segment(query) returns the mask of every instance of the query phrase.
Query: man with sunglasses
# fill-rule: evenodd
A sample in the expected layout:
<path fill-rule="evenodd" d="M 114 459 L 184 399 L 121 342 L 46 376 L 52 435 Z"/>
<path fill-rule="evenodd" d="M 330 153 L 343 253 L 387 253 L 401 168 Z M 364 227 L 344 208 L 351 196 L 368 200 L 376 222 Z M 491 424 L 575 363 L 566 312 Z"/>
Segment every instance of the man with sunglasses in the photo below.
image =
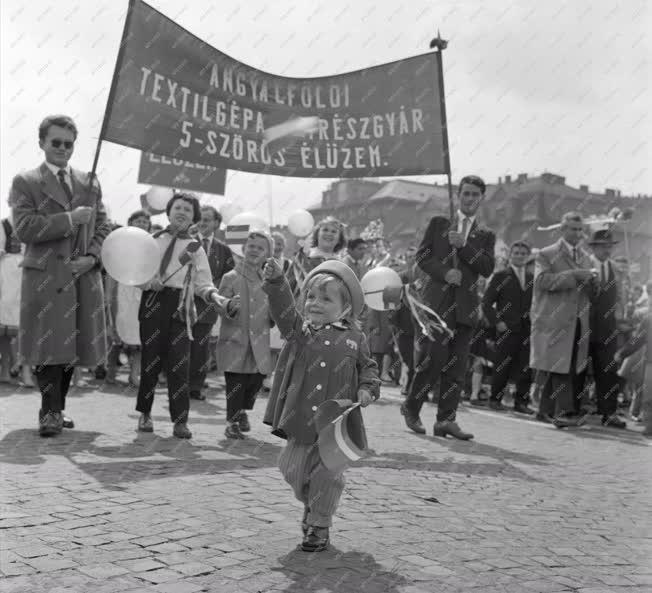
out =
<path fill-rule="evenodd" d="M 18 175 L 13 180 L 10 197 L 17 237 L 26 245 L 23 263 L 22 294 L 19 335 L 20 355 L 34 368 L 42 399 L 39 415 L 39 434 L 50 437 L 74 426 L 72 420 L 64 416 L 65 401 L 75 366 L 93 368 L 106 360 L 106 346 L 104 300 L 99 261 L 102 243 L 110 230 L 102 200 L 101 190 L 97 179 L 70 167 L 68 162 L 74 151 L 77 129 L 72 119 L 64 115 L 47 116 L 39 126 L 39 145 L 45 156 L 45 162 L 35 169 Z"/>

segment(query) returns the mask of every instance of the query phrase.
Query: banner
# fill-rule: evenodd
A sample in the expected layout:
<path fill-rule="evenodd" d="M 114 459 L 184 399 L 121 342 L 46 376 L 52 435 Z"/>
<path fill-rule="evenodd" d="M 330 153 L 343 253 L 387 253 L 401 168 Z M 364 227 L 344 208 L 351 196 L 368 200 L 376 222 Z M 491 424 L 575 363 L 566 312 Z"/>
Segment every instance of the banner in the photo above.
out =
<path fill-rule="evenodd" d="M 141 0 L 131 0 L 105 117 L 102 139 L 144 151 L 219 168 L 286 176 L 329 178 L 421 175 L 446 173 L 443 143 L 442 109 L 435 55 L 426 54 L 345 74 L 316 78 L 291 78 L 272 75 L 243 64 L 205 43 Z M 319 117 L 319 128 L 290 146 L 268 148 L 264 141 L 264 130 L 300 117 Z"/>
<path fill-rule="evenodd" d="M 212 194 L 225 195 L 226 171 L 209 165 L 187 162 L 179 159 L 142 152 L 141 157 L 138 178 L 139 183 L 147 184 Z"/>

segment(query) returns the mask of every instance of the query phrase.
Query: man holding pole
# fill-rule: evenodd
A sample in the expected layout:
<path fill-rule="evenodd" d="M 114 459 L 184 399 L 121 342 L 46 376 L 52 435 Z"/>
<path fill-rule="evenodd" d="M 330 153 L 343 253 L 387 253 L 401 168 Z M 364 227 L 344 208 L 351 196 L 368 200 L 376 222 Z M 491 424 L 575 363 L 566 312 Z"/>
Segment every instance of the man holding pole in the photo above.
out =
<path fill-rule="evenodd" d="M 429 392 L 436 382 L 440 382 L 440 394 L 434 436 L 451 436 L 464 440 L 473 439 L 473 434 L 462 431 L 455 420 L 468 359 L 470 342 L 478 316 L 479 300 L 476 288 L 478 276 L 489 277 L 493 271 L 495 263 L 494 258 L 495 234 L 489 230 L 480 227 L 476 221 L 476 213 L 485 195 L 486 185 L 478 176 L 466 176 L 460 182 L 458 192 L 459 208 L 450 219 L 438 215 L 432 218 L 417 252 L 416 261 L 427 277 L 421 291 L 425 303 L 445 321 L 452 334 L 436 333 L 434 341 L 420 334 L 415 341 L 415 375 L 407 397 L 401 409 L 408 427 L 419 434 L 426 432 L 419 418 L 420 410 Z"/>
<path fill-rule="evenodd" d="M 71 168 L 68 164 L 77 136 L 77 129 L 72 118 L 58 115 L 45 118 L 39 128 L 39 145 L 45 156 L 45 162 L 35 169 L 18 175 L 13 180 L 10 197 L 17 236 L 26 246 L 23 266 L 19 338 L 20 353 L 26 363 L 35 366 L 35 374 L 41 394 L 41 407 L 39 415 L 39 431 L 42 436 L 51 436 L 73 426 L 72 420 L 63 416 L 66 397 L 75 366 L 94 367 L 104 362 L 106 357 L 106 344 L 103 288 L 99 265 L 102 242 L 109 232 L 99 184 L 94 176 Z"/>

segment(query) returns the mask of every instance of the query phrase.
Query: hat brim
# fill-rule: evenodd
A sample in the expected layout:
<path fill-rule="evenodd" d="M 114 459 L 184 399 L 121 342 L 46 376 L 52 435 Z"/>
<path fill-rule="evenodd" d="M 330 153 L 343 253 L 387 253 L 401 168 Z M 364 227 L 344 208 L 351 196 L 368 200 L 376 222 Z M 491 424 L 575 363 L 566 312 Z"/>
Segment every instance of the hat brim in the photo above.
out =
<path fill-rule="evenodd" d="M 303 286 L 305 286 L 309 280 L 319 273 L 326 273 L 331 274 L 339 278 L 347 287 L 351 296 L 352 302 L 353 316 L 358 317 L 362 313 L 365 303 L 363 290 L 357 277 L 352 269 L 342 261 L 336 260 L 326 260 L 313 269 L 305 278 Z"/>
<path fill-rule="evenodd" d="M 586 243 L 590 246 L 593 245 L 614 245 L 619 243 L 619 241 L 615 240 L 597 240 L 595 241 L 590 241 Z"/>

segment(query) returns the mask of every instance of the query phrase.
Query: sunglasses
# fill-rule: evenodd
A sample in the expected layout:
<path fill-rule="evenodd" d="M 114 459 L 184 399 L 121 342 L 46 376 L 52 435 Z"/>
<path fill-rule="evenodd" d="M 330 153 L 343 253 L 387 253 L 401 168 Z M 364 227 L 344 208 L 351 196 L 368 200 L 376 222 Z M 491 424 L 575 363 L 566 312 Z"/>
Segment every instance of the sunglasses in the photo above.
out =
<path fill-rule="evenodd" d="M 55 148 L 60 148 L 61 144 L 63 144 L 65 148 L 65 149 L 69 150 L 73 147 L 74 143 L 73 141 L 63 141 L 58 139 L 54 139 L 52 140 L 51 141 L 51 145 Z"/>

